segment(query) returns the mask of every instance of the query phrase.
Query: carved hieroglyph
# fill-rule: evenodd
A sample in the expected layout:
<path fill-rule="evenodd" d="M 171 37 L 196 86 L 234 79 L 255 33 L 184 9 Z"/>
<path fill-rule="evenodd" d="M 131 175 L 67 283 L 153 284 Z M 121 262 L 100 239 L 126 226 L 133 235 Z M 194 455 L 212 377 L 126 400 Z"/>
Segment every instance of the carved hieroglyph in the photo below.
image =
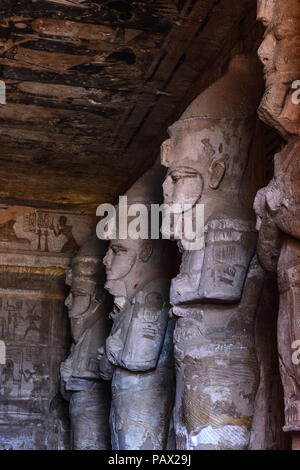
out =
<path fill-rule="evenodd" d="M 45 268 L 40 268 L 36 273 L 33 267 L 25 273 L 20 267 L 9 267 L 0 265 L 1 288 L 0 299 L 0 337 L 6 347 L 5 364 L 0 365 L 0 449 L 18 450 L 23 449 L 41 450 L 50 449 L 68 449 L 68 429 L 67 410 L 59 393 L 58 371 L 60 363 L 66 355 L 69 342 L 67 319 L 63 306 L 64 293 L 63 276 L 53 268 L 50 276 Z"/>
<path fill-rule="evenodd" d="M 100 370 L 103 378 L 112 378 L 112 403 L 110 419 L 113 449 L 126 450 L 134 449 L 139 450 L 153 449 L 158 450 L 166 448 L 175 387 L 173 378 L 172 343 L 173 323 L 169 316 L 169 298 L 170 276 L 168 269 L 169 260 L 166 256 L 166 246 L 163 240 L 147 240 L 117 239 L 111 241 L 109 249 L 104 260 L 107 276 L 106 288 L 114 297 L 114 308 L 111 315 L 114 323 L 110 334 L 106 342 L 105 350 L 100 351 Z M 148 171 L 127 193 L 128 205 L 132 208 L 133 203 L 142 203 L 148 206 L 151 202 L 159 204 L 161 197 L 162 170 L 160 168 Z"/>
<path fill-rule="evenodd" d="M 174 340 L 177 377 L 177 395 L 174 415 L 177 449 L 245 449 L 248 445 L 257 381 L 257 368 L 254 341 L 254 319 L 261 288 L 263 274 L 255 259 L 256 236 L 253 216 L 242 204 L 239 194 L 248 158 L 255 120 L 255 115 L 260 95 L 260 87 L 256 82 L 258 74 L 256 58 L 240 55 L 233 58 L 225 75 L 202 94 L 190 105 L 178 121 L 169 128 L 170 139 L 162 145 L 162 164 L 169 168 L 164 184 L 165 203 L 175 203 L 204 204 L 205 232 L 205 247 L 200 250 L 188 251 L 185 238 L 178 243 L 183 255 L 179 275 L 172 280 L 171 293 L 172 312 L 176 320 Z"/>
<path fill-rule="evenodd" d="M 109 417 L 110 403 L 110 385 L 100 379 L 97 355 L 98 348 L 104 345 L 111 326 L 108 316 L 111 306 L 109 295 L 104 289 L 104 268 L 102 260 L 108 244 L 94 236 L 85 243 L 72 262 L 72 268 L 67 272 L 66 282 L 70 287 L 70 292 L 65 303 L 68 309 L 74 343 L 73 343 L 70 356 L 61 365 L 61 389 L 64 397 L 70 401 L 69 409 L 71 424 L 71 449 L 76 450 L 101 450 L 110 449 Z"/>
<path fill-rule="evenodd" d="M 276 128 L 287 141 L 286 145 L 280 153 L 275 156 L 274 177 L 266 188 L 259 191 L 255 201 L 255 210 L 258 218 L 259 238 L 258 253 L 260 262 L 266 270 L 277 271 L 280 300 L 278 324 L 278 347 L 280 367 L 285 399 L 285 431 L 293 433 L 293 448 L 300 448 L 300 369 L 293 359 L 294 346 L 300 338 L 299 315 L 299 305 L 300 265 L 299 259 L 300 249 L 299 241 L 300 237 L 300 165 L 299 161 L 300 143 L 300 106 L 295 99 L 295 81 L 300 79 L 299 39 L 300 5 L 299 0 L 274 0 L 270 2 L 258 0 L 258 19 L 262 21 L 266 27 L 265 38 L 258 52 L 263 63 L 266 77 L 266 91 L 260 106 L 260 117 L 266 122 Z"/>

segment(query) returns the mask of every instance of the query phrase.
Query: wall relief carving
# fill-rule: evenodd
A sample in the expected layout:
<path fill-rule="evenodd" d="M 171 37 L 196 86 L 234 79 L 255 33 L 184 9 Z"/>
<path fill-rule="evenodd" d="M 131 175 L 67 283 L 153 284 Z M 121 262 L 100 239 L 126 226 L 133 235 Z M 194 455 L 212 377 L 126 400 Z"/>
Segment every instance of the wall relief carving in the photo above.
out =
<path fill-rule="evenodd" d="M 61 253 L 61 249 L 67 241 L 62 237 L 58 244 L 55 237 L 49 236 L 48 244 L 49 252 L 44 252 L 45 236 L 41 237 L 41 246 L 38 250 L 38 225 L 46 225 L 45 218 L 37 214 L 51 214 L 51 220 L 59 221 L 60 214 L 28 208 L 0 208 L 1 225 L 0 230 L 0 340 L 5 349 L 4 359 L 0 365 L 0 449 L 42 449 L 68 449 L 70 440 L 68 406 L 60 393 L 59 372 L 60 363 L 66 358 L 70 345 L 70 334 L 67 315 L 64 302 L 66 296 L 65 277 L 66 269 L 71 261 L 72 252 Z M 79 244 L 89 236 L 93 222 L 92 218 L 66 215 L 74 227 L 74 233 Z M 28 224 L 27 216 L 33 216 L 34 223 Z"/>

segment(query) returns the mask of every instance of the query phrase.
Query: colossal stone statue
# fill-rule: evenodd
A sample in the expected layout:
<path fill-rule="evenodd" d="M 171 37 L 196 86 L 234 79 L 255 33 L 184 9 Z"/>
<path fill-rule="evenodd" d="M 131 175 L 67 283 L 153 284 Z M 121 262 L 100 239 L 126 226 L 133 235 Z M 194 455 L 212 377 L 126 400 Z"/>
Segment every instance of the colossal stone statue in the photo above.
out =
<path fill-rule="evenodd" d="M 166 449 L 175 387 L 172 356 L 172 344 L 173 322 L 168 316 L 169 310 L 169 299 L 170 277 L 166 248 L 164 240 L 136 239 L 119 239 L 111 240 L 109 249 L 104 260 L 107 277 L 106 288 L 114 297 L 114 308 L 111 315 L 114 323 L 110 334 L 106 342 L 105 351 L 100 349 L 100 374 L 105 379 L 112 377 L 112 402 L 110 419 L 113 449 L 129 450 Z M 159 203 L 162 197 L 160 186 L 163 178 L 162 171 L 160 168 L 148 171 L 127 193 L 129 211 L 135 203 L 149 205 L 153 203 Z"/>
<path fill-rule="evenodd" d="M 254 320 L 261 289 L 263 273 L 255 259 L 256 236 L 253 215 L 243 204 L 239 195 L 249 154 L 249 149 L 253 134 L 256 111 L 260 94 L 260 87 L 256 81 L 259 74 L 256 60 L 244 55 L 233 57 L 226 74 L 203 93 L 188 107 L 179 120 L 169 128 L 169 139 L 162 146 L 162 164 L 169 169 L 163 186 L 165 204 L 192 204 L 194 212 L 197 203 L 204 204 L 205 242 L 203 249 L 191 250 L 184 237 L 178 242 L 183 255 L 179 275 L 171 282 L 171 294 L 172 314 L 176 319 L 174 338 L 177 381 L 176 401 L 174 415 L 177 449 L 247 449 L 257 382 L 257 369 L 254 340 Z"/>
<path fill-rule="evenodd" d="M 277 271 L 280 299 L 278 325 L 278 344 L 279 360 L 285 400 L 285 423 L 284 430 L 292 433 L 294 449 L 300 449 L 300 378 L 299 365 L 293 354 L 300 338 L 299 313 L 300 257 L 300 218 L 300 167 L 299 162 L 300 140 L 300 109 L 295 90 L 296 82 L 300 77 L 299 44 L 300 3 L 296 0 L 274 0 L 270 2 L 258 0 L 258 19 L 262 21 L 267 28 L 265 38 L 258 52 L 264 65 L 266 80 L 266 91 L 260 106 L 260 117 L 268 124 L 276 128 L 288 143 L 275 157 L 274 177 L 267 187 L 258 192 L 254 206 L 257 216 L 259 233 L 258 256 L 263 267 L 268 271 Z"/>
<path fill-rule="evenodd" d="M 74 342 L 71 349 L 71 354 L 61 365 L 61 388 L 64 397 L 70 401 L 69 410 L 71 422 L 71 448 L 75 450 L 101 450 L 110 449 L 109 417 L 110 401 L 110 388 L 108 383 L 101 380 L 99 376 L 97 355 L 97 351 L 104 343 L 108 335 L 111 324 L 108 317 L 111 307 L 109 296 L 104 289 L 104 268 L 102 260 L 107 248 L 107 242 L 99 240 L 96 236 L 88 240 L 79 251 L 72 263 L 72 268 L 67 272 L 66 282 L 71 288 L 65 303 L 68 308 L 72 335 Z"/>

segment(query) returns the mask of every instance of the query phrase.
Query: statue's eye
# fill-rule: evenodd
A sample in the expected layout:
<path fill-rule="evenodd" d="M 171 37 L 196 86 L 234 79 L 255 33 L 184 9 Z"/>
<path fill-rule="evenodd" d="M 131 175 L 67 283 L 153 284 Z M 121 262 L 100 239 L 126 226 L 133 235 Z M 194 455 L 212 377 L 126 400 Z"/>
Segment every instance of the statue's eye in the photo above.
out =
<path fill-rule="evenodd" d="M 72 291 L 72 295 L 73 297 L 86 296 L 86 293 L 82 291 Z"/>
<path fill-rule="evenodd" d="M 114 246 L 110 249 L 112 249 L 113 253 L 117 254 L 121 252 L 126 252 L 127 250 L 119 246 Z"/>
<path fill-rule="evenodd" d="M 194 172 L 184 172 L 186 173 L 178 174 L 173 174 L 171 175 L 172 181 L 173 183 L 177 183 L 179 180 L 189 178 L 194 178 L 198 176 L 198 174 Z"/>

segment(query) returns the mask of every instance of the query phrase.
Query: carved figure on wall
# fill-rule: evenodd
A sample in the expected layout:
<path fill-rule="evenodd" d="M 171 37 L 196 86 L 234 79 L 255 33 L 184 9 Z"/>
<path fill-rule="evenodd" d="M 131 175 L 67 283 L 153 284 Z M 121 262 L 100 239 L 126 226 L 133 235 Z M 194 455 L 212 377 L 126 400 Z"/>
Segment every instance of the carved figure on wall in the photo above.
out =
<path fill-rule="evenodd" d="M 5 397 L 9 396 L 13 390 L 14 385 L 15 381 L 14 376 L 14 362 L 10 359 L 8 359 L 5 365 L 2 370 L 1 391 L 2 396 Z"/>
<path fill-rule="evenodd" d="M 31 310 L 27 313 L 26 318 L 25 318 L 20 315 L 20 317 L 23 321 L 27 321 L 29 324 L 24 334 L 24 338 L 25 340 L 27 336 L 30 331 L 34 331 L 38 333 L 39 335 L 40 331 L 40 325 L 36 323 L 41 321 L 41 316 L 34 312 L 35 308 L 36 308 L 36 304 L 34 304 Z"/>
<path fill-rule="evenodd" d="M 12 219 L 7 222 L 0 224 L 0 242 L 4 242 L 13 244 L 14 247 L 17 243 L 17 246 L 21 249 L 29 249 L 30 247 L 30 241 L 24 238 L 19 238 L 16 234 L 14 227 L 16 220 Z"/>
<path fill-rule="evenodd" d="M 48 227 L 52 230 L 56 237 L 63 235 L 67 238 L 67 242 L 65 243 L 61 249 L 61 253 L 75 253 L 78 249 L 79 247 L 73 235 L 73 229 L 72 225 L 67 225 L 67 217 L 65 216 L 60 216 L 59 220 L 59 224 L 58 227 L 55 227 L 52 220 L 52 224 Z"/>
<path fill-rule="evenodd" d="M 3 333 L 2 337 L 5 338 L 15 340 L 16 338 L 16 330 L 18 326 L 19 322 L 18 323 L 18 318 L 21 317 L 22 302 L 18 301 L 17 301 L 12 304 L 11 305 L 9 301 L 6 306 L 5 304 L 3 307 L 8 313 L 7 319 L 6 319 L 2 317 L 3 325 Z"/>
<path fill-rule="evenodd" d="M 162 164 L 169 169 L 163 186 L 165 204 L 190 204 L 194 215 L 196 204 L 204 204 L 204 245 L 202 249 L 191 250 L 184 236 L 178 243 L 183 256 L 179 275 L 172 280 L 170 295 L 173 316 L 176 320 L 174 340 L 177 381 L 177 391 L 174 415 L 177 449 L 246 449 L 248 445 L 258 378 L 254 339 L 254 320 L 262 285 L 263 273 L 255 258 L 256 237 L 253 213 L 247 210 L 239 196 L 253 135 L 261 87 L 257 80 L 259 76 L 257 60 L 246 55 L 238 55 L 232 59 L 225 75 L 196 98 L 177 122 L 169 128 L 169 139 L 162 146 Z"/>
<path fill-rule="evenodd" d="M 109 418 L 110 402 L 110 384 L 100 379 L 98 370 L 97 351 L 104 343 L 109 333 L 110 325 L 108 314 L 111 309 L 109 296 L 104 289 L 105 272 L 102 260 L 107 246 L 106 242 L 100 240 L 95 236 L 88 240 L 79 251 L 77 255 L 72 262 L 72 269 L 67 272 L 66 282 L 70 287 L 70 293 L 65 302 L 69 312 L 73 342 L 70 356 L 61 365 L 61 387 L 64 397 L 70 401 L 69 409 L 71 422 L 71 448 L 75 450 L 104 450 L 110 448 Z"/>
<path fill-rule="evenodd" d="M 128 450 L 165 449 L 167 444 L 171 412 L 173 404 L 174 388 L 172 349 L 173 322 L 168 318 L 169 306 L 169 283 L 170 275 L 168 266 L 169 262 L 167 249 L 163 240 L 123 239 L 112 239 L 104 261 L 106 268 L 107 279 L 105 287 L 114 297 L 114 308 L 112 314 L 113 326 L 104 348 L 99 351 L 101 376 L 105 379 L 112 378 L 112 403 L 110 419 L 113 450 Z M 137 181 L 127 193 L 129 209 L 135 203 L 148 205 L 160 202 L 162 196 L 160 186 L 162 179 L 162 169 L 154 168 Z"/>

